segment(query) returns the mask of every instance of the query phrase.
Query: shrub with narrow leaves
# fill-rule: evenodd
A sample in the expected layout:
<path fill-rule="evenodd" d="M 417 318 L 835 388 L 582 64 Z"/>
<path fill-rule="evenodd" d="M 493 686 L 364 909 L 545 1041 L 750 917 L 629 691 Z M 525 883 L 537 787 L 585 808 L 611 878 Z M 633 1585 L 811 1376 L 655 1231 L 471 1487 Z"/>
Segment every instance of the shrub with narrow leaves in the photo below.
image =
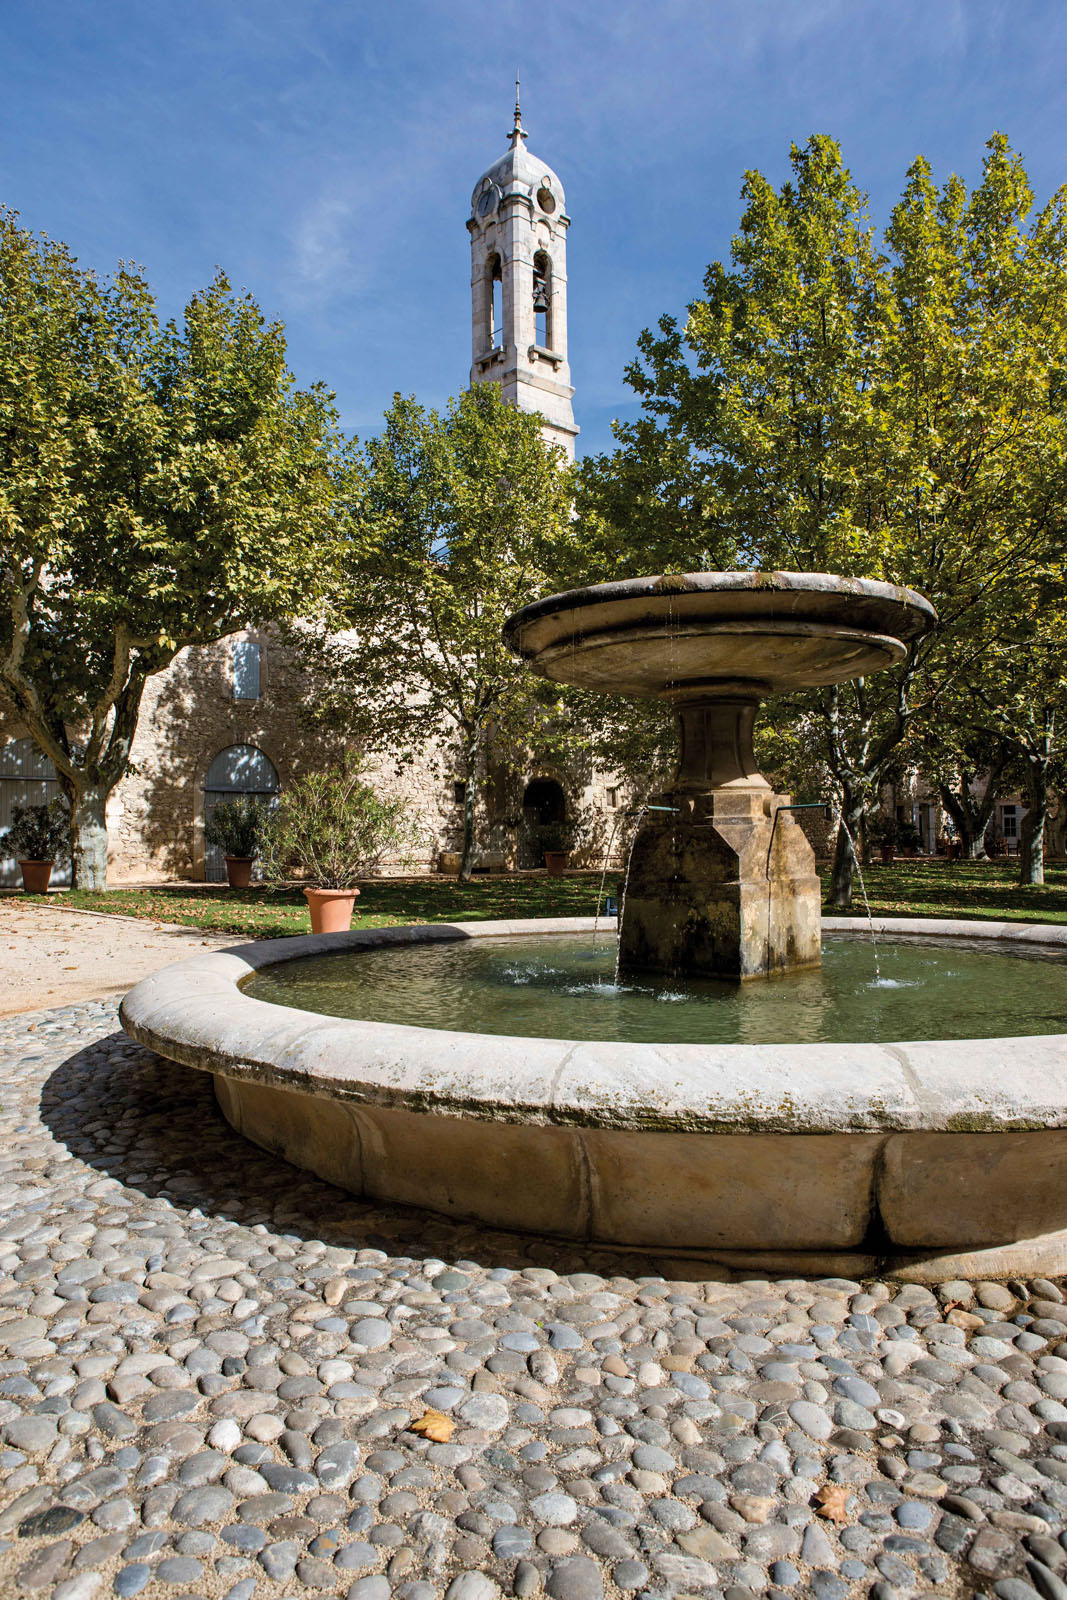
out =
<path fill-rule="evenodd" d="M 264 872 L 274 883 L 299 875 L 320 888 L 349 889 L 382 861 L 383 857 L 412 843 L 416 832 L 403 800 L 381 798 L 355 769 L 311 773 L 293 782 L 284 792 L 264 834 L 261 849 Z"/>
<path fill-rule="evenodd" d="M 253 796 L 239 796 L 233 800 L 219 803 L 205 823 L 204 835 L 207 845 L 218 847 L 227 855 L 239 858 L 255 859 L 260 851 L 262 836 L 270 818 L 272 808 L 268 802 Z"/>
<path fill-rule="evenodd" d="M 18 804 L 13 806 L 11 824 L 5 835 L 0 836 L 0 853 L 9 854 L 19 860 L 34 861 L 53 861 L 68 854 L 69 813 L 64 801 L 58 798 L 47 804 L 25 806 Z"/>

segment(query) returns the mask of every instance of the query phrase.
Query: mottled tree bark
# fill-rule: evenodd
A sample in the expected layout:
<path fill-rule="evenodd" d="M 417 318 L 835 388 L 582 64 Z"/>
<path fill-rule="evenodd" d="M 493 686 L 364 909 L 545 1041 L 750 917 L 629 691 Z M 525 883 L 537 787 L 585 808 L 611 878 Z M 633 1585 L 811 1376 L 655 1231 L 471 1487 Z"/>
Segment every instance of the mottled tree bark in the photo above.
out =
<path fill-rule="evenodd" d="M 86 787 L 71 802 L 70 832 L 72 861 L 72 888 L 101 892 L 107 888 L 108 840 L 105 812 L 109 789 L 101 785 Z"/>

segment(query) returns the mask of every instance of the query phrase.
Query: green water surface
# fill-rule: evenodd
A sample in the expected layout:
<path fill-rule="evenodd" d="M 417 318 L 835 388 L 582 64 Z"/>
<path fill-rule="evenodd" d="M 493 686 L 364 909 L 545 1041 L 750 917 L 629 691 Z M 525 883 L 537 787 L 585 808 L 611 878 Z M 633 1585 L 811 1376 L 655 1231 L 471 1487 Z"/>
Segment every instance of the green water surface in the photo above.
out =
<path fill-rule="evenodd" d="M 391 947 L 314 957 L 266 968 L 242 986 L 252 998 L 341 1017 L 488 1034 L 655 1043 L 770 1043 L 982 1038 L 1059 1032 L 1067 1027 L 1067 957 L 1057 949 L 982 941 L 879 938 L 877 973 L 871 943 L 854 936 L 825 936 L 821 969 L 735 985 L 647 976 L 614 982 L 615 934 L 601 933 L 594 943 L 592 935 L 534 935 Z"/>

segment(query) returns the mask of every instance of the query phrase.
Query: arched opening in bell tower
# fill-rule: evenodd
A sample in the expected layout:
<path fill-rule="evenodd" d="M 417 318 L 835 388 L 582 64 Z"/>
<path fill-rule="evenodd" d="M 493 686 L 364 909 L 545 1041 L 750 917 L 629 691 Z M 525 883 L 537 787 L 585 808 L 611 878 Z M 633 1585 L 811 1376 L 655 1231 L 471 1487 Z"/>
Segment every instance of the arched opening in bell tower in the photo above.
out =
<path fill-rule="evenodd" d="M 503 298 L 502 265 L 500 256 L 494 253 L 488 257 L 486 268 L 487 284 L 486 302 L 487 320 L 487 348 L 492 349 L 501 348 L 504 342 L 503 331 Z"/>
<path fill-rule="evenodd" d="M 551 264 L 547 252 L 539 251 L 534 255 L 533 268 L 533 299 L 535 323 L 535 344 L 542 349 L 552 349 Z"/>

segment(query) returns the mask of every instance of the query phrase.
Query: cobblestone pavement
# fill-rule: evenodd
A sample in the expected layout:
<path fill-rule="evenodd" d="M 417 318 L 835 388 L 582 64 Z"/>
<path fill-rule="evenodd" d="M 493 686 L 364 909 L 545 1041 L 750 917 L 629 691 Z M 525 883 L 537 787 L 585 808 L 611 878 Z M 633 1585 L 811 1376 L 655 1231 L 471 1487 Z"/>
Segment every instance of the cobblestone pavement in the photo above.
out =
<path fill-rule="evenodd" d="M 877 1597 L 987 1594 L 1006 1600 L 1067 1599 L 1067 1303 L 1052 1282 L 911 1287 L 836 1279 L 691 1283 L 650 1276 L 647 1263 L 551 1245 L 362 1203 L 252 1148 L 222 1122 L 207 1079 L 160 1060 L 117 1033 L 113 1003 L 95 1002 L 0 1023 L 0 1594 L 72 1600 L 349 1596 L 351 1600 L 491 1600 L 499 1594 L 590 1600 L 627 1595 Z M 455 1423 L 447 1443 L 408 1430 L 429 1406 Z"/>

